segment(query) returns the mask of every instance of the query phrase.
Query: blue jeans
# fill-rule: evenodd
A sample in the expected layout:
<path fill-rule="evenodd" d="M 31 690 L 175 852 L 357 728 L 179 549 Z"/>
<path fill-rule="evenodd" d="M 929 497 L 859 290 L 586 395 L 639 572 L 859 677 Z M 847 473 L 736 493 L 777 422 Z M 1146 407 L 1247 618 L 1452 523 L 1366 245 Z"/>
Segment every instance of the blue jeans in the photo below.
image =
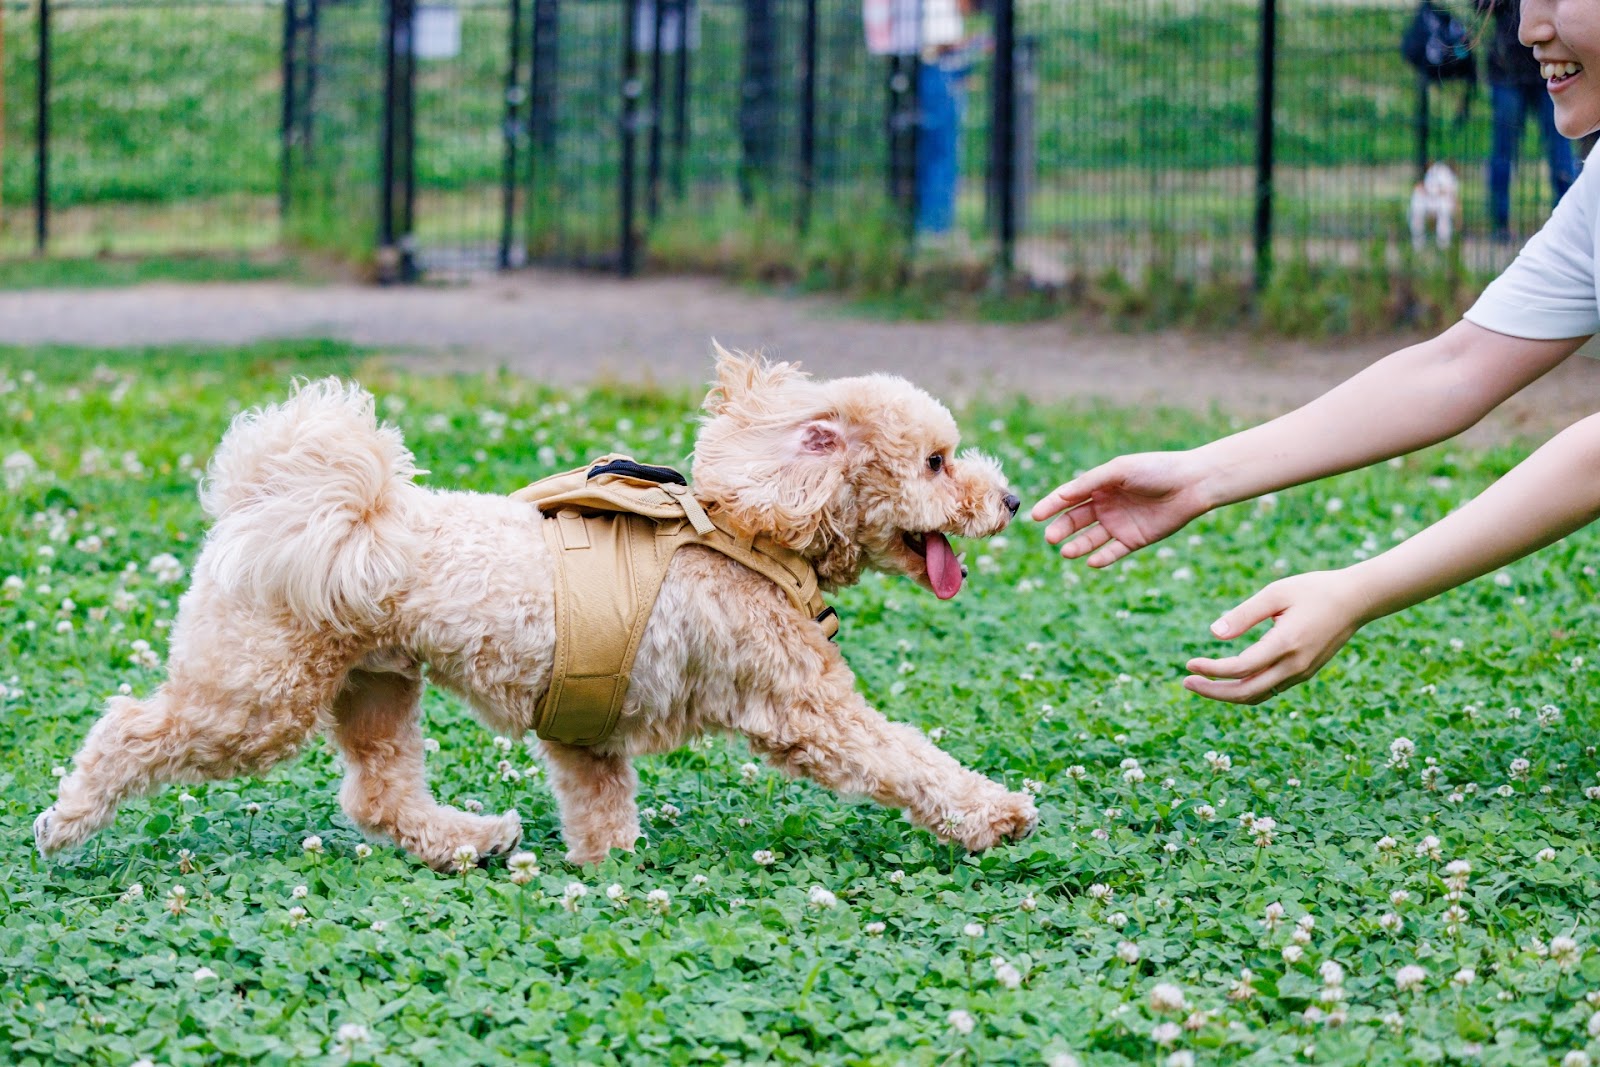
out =
<path fill-rule="evenodd" d="M 1511 176 L 1520 145 L 1527 114 L 1531 110 L 1539 122 L 1547 157 L 1554 198 L 1558 202 L 1574 180 L 1576 168 L 1571 144 L 1555 126 L 1553 103 L 1544 87 L 1490 84 L 1492 114 L 1491 149 L 1488 170 L 1490 218 L 1494 230 L 1506 230 L 1509 225 Z"/>
<path fill-rule="evenodd" d="M 916 147 L 915 226 L 918 233 L 942 234 L 952 229 L 954 223 L 959 164 L 959 144 L 963 107 L 962 74 L 945 70 L 938 65 L 921 62 L 918 66 L 917 85 L 918 125 Z"/>

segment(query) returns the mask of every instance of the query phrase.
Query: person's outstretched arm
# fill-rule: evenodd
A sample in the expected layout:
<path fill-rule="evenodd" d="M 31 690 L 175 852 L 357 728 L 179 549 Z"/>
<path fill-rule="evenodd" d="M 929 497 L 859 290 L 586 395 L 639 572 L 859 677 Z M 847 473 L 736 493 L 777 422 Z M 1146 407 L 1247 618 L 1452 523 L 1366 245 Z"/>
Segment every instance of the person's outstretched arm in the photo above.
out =
<path fill-rule="evenodd" d="M 1225 640 L 1242 635 L 1262 621 L 1272 619 L 1272 629 L 1238 655 L 1223 659 L 1199 658 L 1189 661 L 1185 687 L 1201 695 L 1235 703 L 1255 704 L 1313 676 L 1364 624 L 1429 598 L 1545 546 L 1600 517 L 1600 416 L 1595 414 L 1562 432 L 1472 501 L 1406 541 L 1377 556 L 1341 570 L 1306 573 L 1275 582 L 1219 618 L 1211 632 Z"/>
<path fill-rule="evenodd" d="M 1089 566 L 1103 567 L 1178 530 L 1199 515 L 1223 505 L 1356 468 L 1444 440 L 1473 425 L 1498 404 L 1560 363 L 1581 345 L 1583 338 L 1536 340 L 1514 338 L 1462 321 L 1435 337 L 1389 355 L 1306 405 L 1274 420 L 1188 451 L 1125 454 L 1066 482 L 1033 506 L 1032 517 L 1039 522 L 1053 517 L 1045 536 L 1067 559 L 1085 557 Z"/>

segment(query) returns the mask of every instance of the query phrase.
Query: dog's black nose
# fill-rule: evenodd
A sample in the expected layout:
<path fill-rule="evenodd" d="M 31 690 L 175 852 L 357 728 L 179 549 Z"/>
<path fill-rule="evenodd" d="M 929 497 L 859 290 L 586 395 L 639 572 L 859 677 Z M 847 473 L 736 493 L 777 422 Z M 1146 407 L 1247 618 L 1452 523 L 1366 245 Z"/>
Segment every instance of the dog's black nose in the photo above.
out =
<path fill-rule="evenodd" d="M 1003 504 L 1014 517 L 1020 507 L 1021 500 L 1016 494 L 1008 493 L 1003 499 Z"/>

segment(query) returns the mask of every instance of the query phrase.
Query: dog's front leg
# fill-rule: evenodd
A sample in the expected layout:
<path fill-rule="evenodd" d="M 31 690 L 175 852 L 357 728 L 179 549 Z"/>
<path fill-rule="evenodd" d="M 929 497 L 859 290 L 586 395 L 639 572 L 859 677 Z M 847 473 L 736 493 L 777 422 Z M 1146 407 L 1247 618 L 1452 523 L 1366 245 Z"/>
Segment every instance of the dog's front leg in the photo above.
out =
<path fill-rule="evenodd" d="M 613 848 L 632 851 L 640 833 L 636 799 L 638 779 L 630 760 L 626 756 L 600 754 L 590 749 L 543 740 L 539 749 L 548 767 L 550 783 L 560 811 L 563 836 L 569 850 L 567 858 L 570 863 L 584 865 L 600 862 Z"/>
<path fill-rule="evenodd" d="M 1026 793 L 1015 793 L 961 765 L 913 727 L 885 719 L 856 692 L 849 670 L 836 660 L 815 684 L 775 698 L 770 707 L 748 707 L 735 724 L 773 764 L 793 775 L 802 775 L 845 795 L 866 795 L 883 805 L 904 809 L 914 823 L 976 851 L 1029 834 L 1037 823 L 1037 809 Z"/>

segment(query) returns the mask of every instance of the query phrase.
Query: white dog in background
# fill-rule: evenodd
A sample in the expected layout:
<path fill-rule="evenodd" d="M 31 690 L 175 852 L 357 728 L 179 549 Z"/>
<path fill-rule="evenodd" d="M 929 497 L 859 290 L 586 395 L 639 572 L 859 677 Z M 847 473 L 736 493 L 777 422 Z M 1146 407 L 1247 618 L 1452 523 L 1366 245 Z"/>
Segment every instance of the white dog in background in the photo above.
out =
<path fill-rule="evenodd" d="M 1419 251 L 1424 246 L 1429 225 L 1433 225 L 1437 247 L 1442 250 L 1450 246 L 1460 214 L 1459 181 L 1453 169 L 1445 162 L 1435 162 L 1428 167 L 1422 180 L 1414 185 L 1410 198 L 1409 223 L 1413 247 Z"/>

